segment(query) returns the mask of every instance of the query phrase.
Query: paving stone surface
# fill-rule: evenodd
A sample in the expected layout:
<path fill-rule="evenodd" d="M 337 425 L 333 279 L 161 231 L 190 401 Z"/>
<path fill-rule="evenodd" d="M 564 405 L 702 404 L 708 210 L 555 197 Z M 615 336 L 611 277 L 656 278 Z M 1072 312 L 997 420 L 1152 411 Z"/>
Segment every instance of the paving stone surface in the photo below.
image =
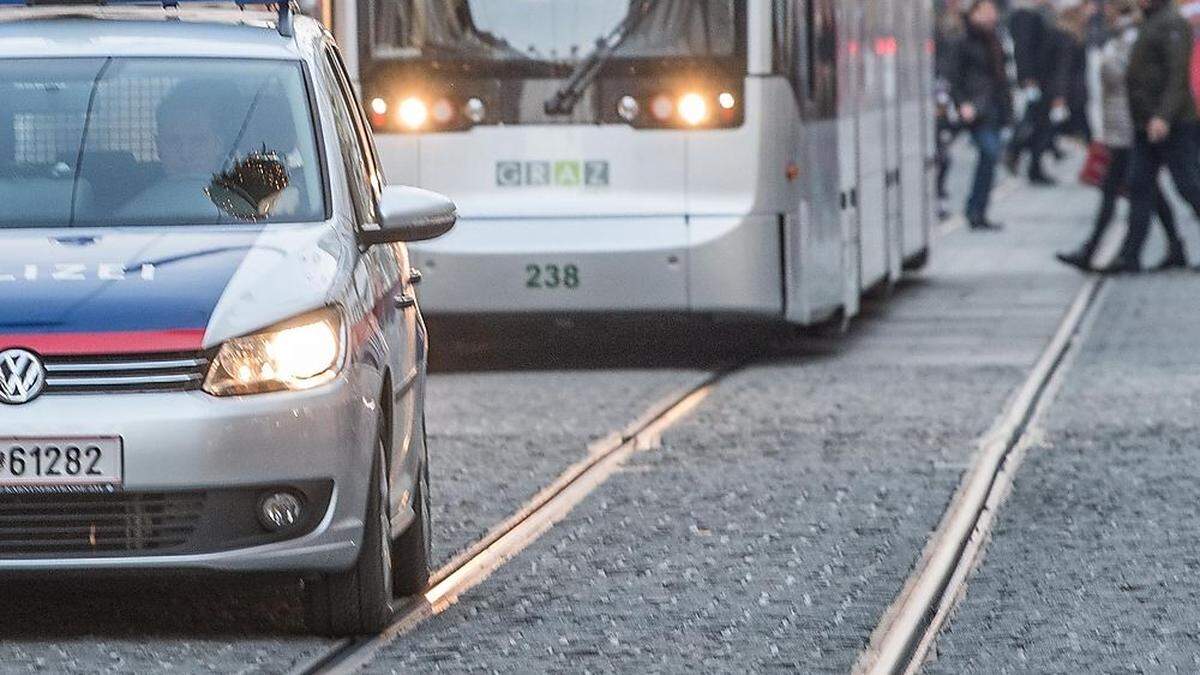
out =
<path fill-rule="evenodd" d="M 873 303 L 847 337 L 802 340 L 791 353 L 765 360 L 725 381 L 694 415 L 666 434 L 663 448 L 639 455 L 556 528 L 442 615 L 398 642 L 370 667 L 371 672 L 441 671 L 482 672 L 734 671 L 784 669 L 812 672 L 847 672 L 905 579 L 975 452 L 975 439 L 990 426 L 1048 341 L 1083 279 L 1053 263 L 1052 252 L 1076 239 L 1091 195 L 1075 188 L 1052 192 L 1024 191 L 998 205 L 997 214 L 1011 225 L 1003 234 L 956 232 L 940 243 L 931 268 L 885 301 Z"/>
<path fill-rule="evenodd" d="M 1002 509 L 983 563 L 971 580 L 964 599 L 939 641 L 938 658 L 926 671 L 934 673 L 1198 672 L 1200 665 L 1200 519 L 1198 443 L 1200 432 L 1200 276 L 1187 272 L 1116 280 L 1108 290 L 1088 337 L 1042 427 L 1045 439 L 1031 450 L 1017 477 L 1012 495 Z"/>

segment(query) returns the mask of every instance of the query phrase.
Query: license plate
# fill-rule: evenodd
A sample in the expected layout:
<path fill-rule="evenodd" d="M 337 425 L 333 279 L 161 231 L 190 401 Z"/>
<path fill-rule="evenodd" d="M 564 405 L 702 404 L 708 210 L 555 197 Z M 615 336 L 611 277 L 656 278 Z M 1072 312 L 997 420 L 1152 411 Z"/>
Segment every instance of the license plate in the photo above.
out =
<path fill-rule="evenodd" d="M 0 491 L 13 489 L 115 487 L 123 484 L 123 443 L 120 437 L 53 438 L 0 438 Z"/>

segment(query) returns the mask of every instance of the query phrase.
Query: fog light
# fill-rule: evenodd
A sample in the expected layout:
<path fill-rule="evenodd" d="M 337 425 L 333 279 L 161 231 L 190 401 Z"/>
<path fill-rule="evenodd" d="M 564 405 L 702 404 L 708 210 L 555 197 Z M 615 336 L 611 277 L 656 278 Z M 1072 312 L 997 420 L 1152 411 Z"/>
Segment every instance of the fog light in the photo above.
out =
<path fill-rule="evenodd" d="M 272 532 L 276 532 L 287 529 L 299 523 L 303 514 L 303 500 L 292 492 L 281 491 L 265 494 L 259 501 L 259 519 L 264 528 Z"/>

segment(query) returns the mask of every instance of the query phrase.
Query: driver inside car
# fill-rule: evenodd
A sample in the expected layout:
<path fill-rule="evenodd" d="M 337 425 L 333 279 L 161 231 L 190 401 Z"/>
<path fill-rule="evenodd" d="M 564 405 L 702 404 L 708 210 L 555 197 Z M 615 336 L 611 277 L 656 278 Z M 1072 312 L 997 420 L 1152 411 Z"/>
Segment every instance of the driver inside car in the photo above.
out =
<path fill-rule="evenodd" d="M 161 169 L 161 177 L 119 210 L 122 216 L 140 221 L 153 218 L 154 214 L 173 211 L 192 214 L 197 221 L 213 223 L 243 220 L 218 207 L 209 195 L 214 178 L 254 151 L 276 152 L 259 143 L 257 148 L 245 138 L 253 121 L 260 116 L 253 102 L 243 115 L 229 112 L 230 103 L 241 104 L 244 97 L 225 91 L 219 83 L 184 80 L 175 85 L 159 104 L 156 113 L 156 143 Z M 270 215 L 287 215 L 295 211 L 299 201 L 297 191 L 290 186 L 274 204 Z"/>
<path fill-rule="evenodd" d="M 222 105 L 216 93 L 199 83 L 184 81 L 177 84 L 161 101 L 156 112 L 157 133 L 156 142 L 162 174 L 158 180 L 140 193 L 121 209 L 121 215 L 142 220 L 164 212 L 185 212 L 202 218 L 204 222 L 218 222 L 221 214 L 204 191 L 215 172 L 220 172 L 228 144 L 220 134 L 231 125 L 221 123 Z"/>

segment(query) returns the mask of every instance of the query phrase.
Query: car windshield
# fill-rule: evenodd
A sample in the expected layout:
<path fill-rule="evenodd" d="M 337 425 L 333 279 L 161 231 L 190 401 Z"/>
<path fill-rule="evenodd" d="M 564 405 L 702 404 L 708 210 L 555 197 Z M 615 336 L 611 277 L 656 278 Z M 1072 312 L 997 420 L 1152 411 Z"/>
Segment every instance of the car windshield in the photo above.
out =
<path fill-rule="evenodd" d="M 372 57 L 383 59 L 445 59 L 508 63 L 519 62 L 571 66 L 583 59 L 595 48 L 598 39 L 604 37 L 642 4 L 642 0 L 367 0 L 372 11 Z M 725 57 L 736 53 L 735 0 L 650 0 L 648 14 L 622 42 L 613 58 L 658 58 Z"/>
<path fill-rule="evenodd" d="M 228 59 L 76 58 L 7 60 L 0 63 L 0 228 L 36 226 L 120 226 L 322 221 L 325 211 L 323 183 L 303 71 L 297 62 Z"/>

